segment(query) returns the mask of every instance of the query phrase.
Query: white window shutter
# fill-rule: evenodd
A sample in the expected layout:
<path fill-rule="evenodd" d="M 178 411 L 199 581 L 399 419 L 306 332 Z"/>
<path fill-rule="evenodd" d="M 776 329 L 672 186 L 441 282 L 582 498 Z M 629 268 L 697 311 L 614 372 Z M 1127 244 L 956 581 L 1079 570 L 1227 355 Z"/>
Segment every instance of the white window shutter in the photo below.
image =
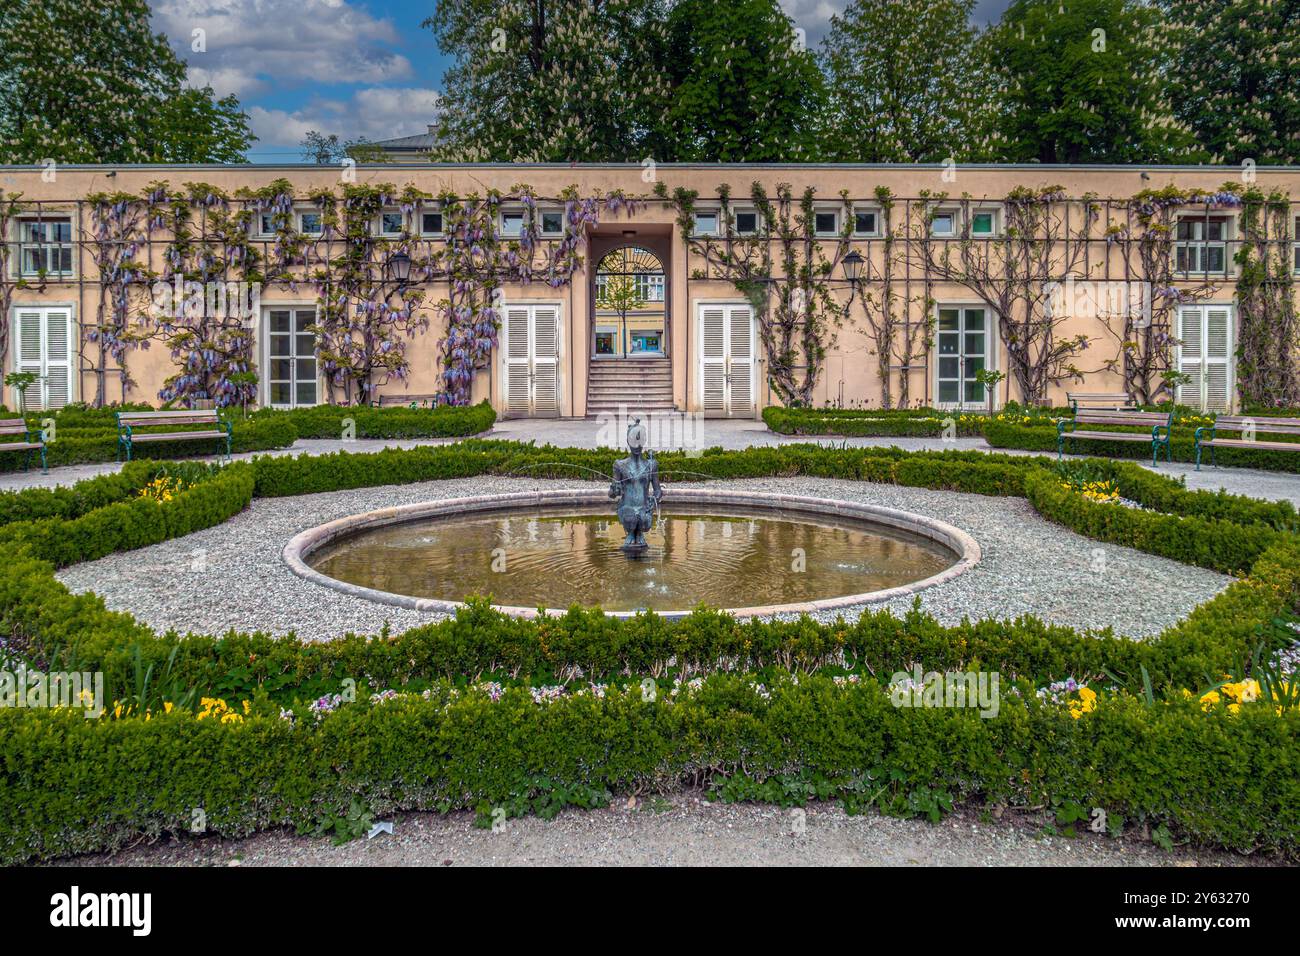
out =
<path fill-rule="evenodd" d="M 559 343 L 558 312 L 553 308 L 534 308 L 533 313 L 533 403 L 532 414 L 536 416 L 553 416 L 559 414 Z"/>
<path fill-rule="evenodd" d="M 52 410 L 62 408 L 72 401 L 72 362 L 75 349 L 72 339 L 71 316 L 67 311 L 50 310 L 46 314 L 46 373 L 44 408 Z"/>
<path fill-rule="evenodd" d="M 722 306 L 706 306 L 701 308 L 700 319 L 702 341 L 701 352 L 701 370 L 702 408 L 705 413 L 726 414 L 726 312 Z"/>
<path fill-rule="evenodd" d="M 1179 358 L 1178 371 L 1187 377 L 1187 381 L 1179 385 L 1176 390 L 1176 403 L 1201 408 L 1203 389 L 1203 318 L 1200 308 L 1188 307 L 1179 310 L 1178 337 L 1180 341 L 1178 352 Z"/>
<path fill-rule="evenodd" d="M 1226 307 L 1208 307 L 1205 311 L 1206 316 L 1204 365 L 1204 411 L 1227 412 L 1230 405 L 1229 383 L 1230 379 L 1230 364 L 1232 351 L 1230 313 Z"/>
<path fill-rule="evenodd" d="M 754 376 L 754 333 L 753 312 L 749 306 L 730 309 L 729 343 L 730 347 L 730 390 L 728 405 L 730 414 L 734 416 L 752 416 L 754 412 L 755 397 Z"/>

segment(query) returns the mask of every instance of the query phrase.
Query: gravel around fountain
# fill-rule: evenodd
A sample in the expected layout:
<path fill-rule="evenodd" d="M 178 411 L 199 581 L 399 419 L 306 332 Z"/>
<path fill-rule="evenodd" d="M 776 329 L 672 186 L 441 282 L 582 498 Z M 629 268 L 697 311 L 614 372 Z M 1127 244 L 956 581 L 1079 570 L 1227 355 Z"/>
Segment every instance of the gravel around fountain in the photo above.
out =
<path fill-rule="evenodd" d="M 101 593 L 110 609 L 129 611 L 158 630 L 205 633 L 258 630 L 319 640 L 355 633 L 397 632 L 438 619 L 439 615 L 380 604 L 315 585 L 294 575 L 280 557 L 287 540 L 307 528 L 360 512 L 429 500 L 520 491 L 598 486 L 577 481 L 482 476 L 471 480 L 449 480 L 257 500 L 248 509 L 221 525 L 162 543 L 66 568 L 57 575 L 72 591 Z M 1012 618 L 1026 613 L 1082 629 L 1112 628 L 1131 637 L 1151 636 L 1185 616 L 1193 606 L 1210 599 L 1231 581 L 1226 576 L 1137 551 L 1090 540 L 1042 519 L 1026 500 L 825 479 L 773 478 L 710 482 L 706 486 L 828 498 L 879 505 L 942 519 L 972 534 L 984 550 L 982 563 L 960 576 L 919 593 L 920 606 L 945 622 L 984 617 Z M 877 604 L 901 614 L 913 604 L 911 597 Z M 821 614 L 827 620 L 855 617 L 861 606 Z"/>

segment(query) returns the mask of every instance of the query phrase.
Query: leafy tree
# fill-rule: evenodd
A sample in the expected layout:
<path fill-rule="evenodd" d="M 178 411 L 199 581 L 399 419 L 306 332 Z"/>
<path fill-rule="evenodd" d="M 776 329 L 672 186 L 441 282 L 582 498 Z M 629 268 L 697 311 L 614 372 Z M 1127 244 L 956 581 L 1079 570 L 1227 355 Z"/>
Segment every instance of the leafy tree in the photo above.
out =
<path fill-rule="evenodd" d="M 976 0 L 929 0 L 925 5 L 906 0 L 853 0 L 841 15 L 833 16 L 829 33 L 823 41 L 821 59 L 827 78 L 828 108 L 826 112 L 823 160 L 854 162 L 941 162 L 950 157 L 968 160 L 984 158 L 989 152 L 988 131 L 980 121 L 988 101 L 987 71 L 974 53 L 979 32 L 970 22 Z"/>
<path fill-rule="evenodd" d="M 1159 0 L 1170 23 L 1170 38 L 1177 51 L 1172 64 L 1175 114 L 1194 131 L 1201 145 L 1220 161 L 1238 163 L 1248 158 L 1262 164 L 1300 164 L 1300 0 Z"/>
<path fill-rule="evenodd" d="M 237 163 L 245 161 L 247 148 L 256 138 L 251 131 L 248 118 L 234 95 L 218 99 L 210 88 L 187 88 L 175 93 L 165 100 L 156 115 L 153 135 L 154 161 L 173 163 Z"/>
<path fill-rule="evenodd" d="M 440 146 L 434 151 L 434 159 L 512 161 L 627 161 L 643 157 L 647 130 L 661 113 L 669 95 L 660 70 L 665 0 L 439 0 L 434 15 L 423 22 L 436 36 L 440 51 L 455 58 L 445 77 Z"/>
<path fill-rule="evenodd" d="M 673 90 L 666 122 L 659 129 L 653 156 L 666 161 L 767 162 L 817 159 L 816 126 L 825 98 L 824 83 L 813 54 L 806 50 L 791 21 L 775 0 L 679 0 L 670 13 L 665 66 Z"/>
<path fill-rule="evenodd" d="M 301 155 L 304 161 L 322 165 L 338 164 L 346 155 L 345 148 L 336 134 L 326 135 L 316 130 L 310 130 L 299 144 Z"/>
<path fill-rule="evenodd" d="M 1006 141 L 1001 160 L 1051 163 L 1197 161 L 1194 136 L 1172 116 L 1165 89 L 1168 47 L 1162 38 L 1162 18 L 1158 10 L 1133 0 L 1013 0 L 999 24 L 983 36 L 988 61 L 999 66 L 1003 85 L 999 124 Z"/>
<path fill-rule="evenodd" d="M 234 98 L 214 100 L 211 90 L 185 88 L 185 64 L 174 55 L 164 36 L 151 32 L 147 0 L 0 0 L 0 160 L 17 163 L 37 163 L 49 158 L 62 162 L 222 161 L 241 157 L 253 138 Z"/>

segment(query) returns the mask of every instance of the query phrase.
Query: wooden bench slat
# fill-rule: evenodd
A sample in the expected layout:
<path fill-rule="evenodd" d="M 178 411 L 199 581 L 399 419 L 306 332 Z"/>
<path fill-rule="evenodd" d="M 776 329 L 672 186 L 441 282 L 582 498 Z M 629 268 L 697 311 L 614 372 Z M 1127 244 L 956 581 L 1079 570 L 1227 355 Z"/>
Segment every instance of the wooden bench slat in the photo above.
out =
<path fill-rule="evenodd" d="M 5 442 L 0 444 L 0 451 L 38 450 L 44 447 L 42 443 L 20 442 Z"/>
<path fill-rule="evenodd" d="M 1108 440 L 1129 441 L 1152 442 L 1151 434 L 1110 432 L 1074 431 L 1064 433 L 1064 437 L 1091 438 Z"/>
<path fill-rule="evenodd" d="M 178 440 L 194 438 L 203 438 L 216 437 L 225 438 L 227 434 L 223 431 L 184 431 L 180 432 L 169 432 L 161 433 L 157 432 L 133 434 L 131 438 L 131 442 L 141 442 L 171 440 Z"/>
<path fill-rule="evenodd" d="M 1214 439 L 1203 439 L 1200 443 L 1202 447 L 1216 446 L 1221 447 L 1237 447 L 1289 451 L 1300 451 L 1300 442 L 1253 441 L 1238 439 L 1228 439 L 1216 438 Z"/>

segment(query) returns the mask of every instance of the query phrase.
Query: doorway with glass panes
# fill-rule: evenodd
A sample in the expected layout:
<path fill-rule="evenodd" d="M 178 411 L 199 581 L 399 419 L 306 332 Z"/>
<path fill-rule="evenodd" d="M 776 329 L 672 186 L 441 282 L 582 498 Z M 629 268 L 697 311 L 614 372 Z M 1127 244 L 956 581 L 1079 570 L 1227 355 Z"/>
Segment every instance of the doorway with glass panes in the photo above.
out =
<path fill-rule="evenodd" d="M 316 321 L 316 306 L 279 306 L 264 309 L 264 325 L 266 329 L 265 350 L 266 359 L 263 378 L 263 404 L 278 408 L 296 408 L 316 405 L 319 401 L 319 375 L 316 354 L 316 334 L 310 329 Z"/>
<path fill-rule="evenodd" d="M 984 306 L 940 305 L 938 309 L 935 342 L 935 406 L 948 409 L 990 408 L 991 397 L 980 373 L 995 366 L 994 331 L 988 309 Z"/>

